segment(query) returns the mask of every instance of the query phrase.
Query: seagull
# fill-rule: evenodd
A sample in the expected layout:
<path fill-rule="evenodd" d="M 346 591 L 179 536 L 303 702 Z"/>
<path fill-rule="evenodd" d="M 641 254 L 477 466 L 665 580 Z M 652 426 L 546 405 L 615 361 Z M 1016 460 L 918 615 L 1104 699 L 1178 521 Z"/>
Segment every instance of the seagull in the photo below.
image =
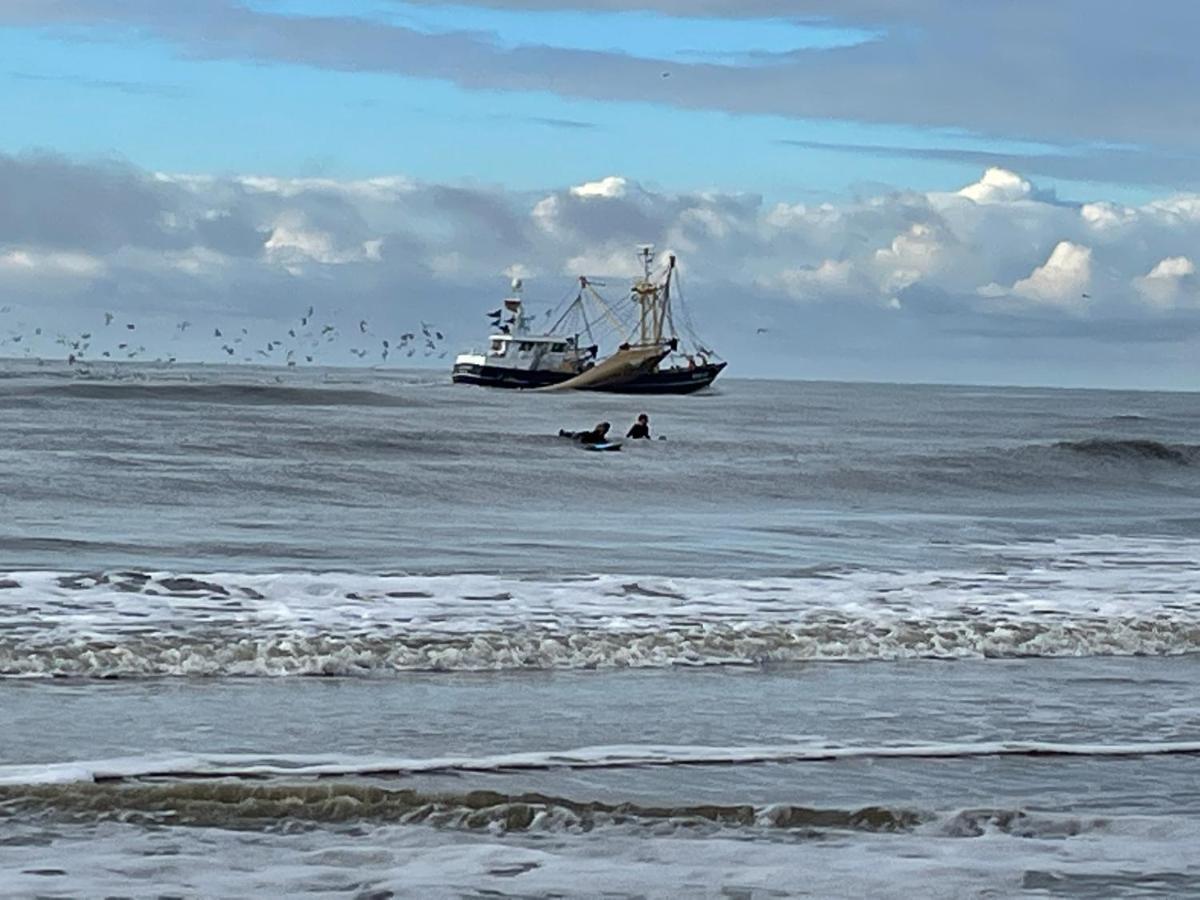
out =
<path fill-rule="evenodd" d="M 756 334 L 764 334 L 768 332 L 768 328 L 760 327 L 756 329 Z"/>
<path fill-rule="evenodd" d="M 221 338 L 223 336 L 221 330 L 218 328 L 214 328 L 213 336 L 217 338 Z"/>
<path fill-rule="evenodd" d="M 359 326 L 361 332 L 365 334 L 367 331 L 367 326 L 368 324 L 366 320 L 360 320 Z"/>
<path fill-rule="evenodd" d="M 1082 293 L 1081 296 L 1084 299 L 1091 299 L 1091 295 L 1087 293 Z"/>
<path fill-rule="evenodd" d="M 334 331 L 335 327 L 328 324 L 322 327 L 321 334 L 324 335 Z"/>
<path fill-rule="evenodd" d="M 115 316 L 110 312 L 105 312 L 104 315 L 105 321 L 105 325 L 108 326 L 111 322 Z"/>
<path fill-rule="evenodd" d="M 132 323 L 127 323 L 126 327 L 127 327 L 128 330 L 135 330 L 136 326 Z"/>

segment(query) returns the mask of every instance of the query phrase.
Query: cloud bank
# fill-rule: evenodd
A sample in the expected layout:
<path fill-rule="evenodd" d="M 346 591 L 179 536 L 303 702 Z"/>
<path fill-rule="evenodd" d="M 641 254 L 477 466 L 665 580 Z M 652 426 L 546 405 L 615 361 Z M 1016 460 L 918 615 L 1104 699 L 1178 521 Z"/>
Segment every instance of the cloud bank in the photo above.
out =
<path fill-rule="evenodd" d="M 1081 367 L 1103 360 L 1115 347 L 1152 365 L 1165 346 L 1182 356 L 1193 352 L 1200 320 L 1200 291 L 1193 259 L 1200 236 L 1200 196 L 1183 194 L 1131 208 L 1099 198 L 1085 203 L 1063 203 L 1018 173 L 991 168 L 972 183 L 927 193 L 896 191 L 835 203 L 766 204 L 758 195 L 716 192 L 668 193 L 620 175 L 599 173 L 588 182 L 531 192 L 415 182 L 403 177 L 354 180 L 223 177 L 154 173 L 119 164 L 26 154 L 0 157 L 0 290 L 10 311 L 0 317 L 0 353 L 58 352 L 28 336 L 17 346 L 11 338 L 39 323 L 47 342 L 54 333 L 94 331 L 106 310 L 147 322 L 141 330 L 169 337 L 178 357 L 221 359 L 219 342 L 198 340 L 209 324 L 284 328 L 310 305 L 341 328 L 368 318 L 380 335 L 402 332 L 420 321 L 436 323 L 456 349 L 483 336 L 489 309 L 514 271 L 526 279 L 529 300 L 549 306 L 570 293 L 574 277 L 583 273 L 619 285 L 636 271 L 634 247 L 647 241 L 680 255 L 684 291 L 703 335 L 745 374 L 891 378 L 996 379 L 1015 355 L 1062 355 L 1050 345 L 1070 346 Z M 198 325 L 186 335 L 177 332 L 181 319 Z M 355 362 L 343 353 L 321 361 Z"/>

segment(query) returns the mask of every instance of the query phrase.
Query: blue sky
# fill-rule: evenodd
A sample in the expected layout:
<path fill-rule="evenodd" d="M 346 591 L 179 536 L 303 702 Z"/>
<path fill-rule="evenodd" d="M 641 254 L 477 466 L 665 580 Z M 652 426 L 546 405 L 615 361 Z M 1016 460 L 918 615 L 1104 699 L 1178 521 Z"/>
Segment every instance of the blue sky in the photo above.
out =
<path fill-rule="evenodd" d="M 1115 0 L 744 0 L 735 7 L 718 0 L 266 0 L 0 0 L 0 292 L 25 324 L 45 315 L 90 326 L 101 306 L 136 312 L 177 349 L 210 356 L 176 321 L 219 314 L 269 332 L 302 301 L 348 318 L 435 320 L 459 344 L 478 339 L 478 312 L 516 269 L 526 273 L 530 294 L 557 299 L 576 274 L 626 278 L 631 246 L 649 240 L 680 252 L 702 314 L 741 374 L 1190 386 L 1200 338 L 1200 103 L 1200 59 L 1193 50 L 1200 6 L 1175 0 L 1135 8 Z M 17 339 L 20 325 L 0 321 L 0 353 L 46 349 Z"/>
<path fill-rule="evenodd" d="M 540 90 L 467 89 L 448 82 L 394 72 L 346 71 L 295 63 L 199 58 L 186 47 L 117 24 L 84 29 L 56 27 L 0 28 L 0 117 L 17 125 L 0 133 L 0 148 L 13 153 L 39 147 L 77 154 L 123 158 L 147 168 L 174 171 L 358 177 L 399 172 L 427 180 L 500 183 L 519 190 L 573 183 L 608 172 L 632 172 L 645 182 L 671 189 L 739 189 L 781 198 L 845 194 L 867 185 L 886 184 L 924 190 L 970 180 L 979 172 L 979 162 L 842 152 L 839 145 L 1070 156 L 1080 148 L 1027 139 L 977 135 L 969 129 L 682 108 L 661 102 L 578 98 Z M 874 29 L 793 22 L 777 17 L 738 20 L 669 16 L 647 11 L 511 10 L 359 0 L 331 2 L 261 0 L 249 6 L 268 15 L 359 17 L 436 34 L 469 32 L 502 49 L 538 44 L 590 52 L 610 50 L 659 62 L 667 77 L 687 77 L 675 64 L 720 59 L 735 67 L 763 65 L 752 56 L 853 46 L 878 39 Z M 1160 188 L 1088 178 L 1113 198 L 1135 203 L 1161 192 Z M 1067 196 L 1084 192 L 1079 179 L 1048 176 L 1041 183 Z"/>

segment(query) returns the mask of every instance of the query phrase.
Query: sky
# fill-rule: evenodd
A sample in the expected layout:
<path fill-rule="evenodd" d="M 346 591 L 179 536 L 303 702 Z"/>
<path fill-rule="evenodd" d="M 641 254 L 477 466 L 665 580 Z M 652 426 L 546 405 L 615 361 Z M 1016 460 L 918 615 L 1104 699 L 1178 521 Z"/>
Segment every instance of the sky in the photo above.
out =
<path fill-rule="evenodd" d="M 1196 389 L 1200 343 L 1200 97 L 1200 58 L 1192 50 L 1200 6 L 1183 0 L 1138 4 L 1108 0 L 644 0 L 483 0 L 451 4 L 406 0 L 0 0 L 0 355 L 61 355 L 80 335 L 137 322 L 128 352 L 202 360 L 230 359 L 215 333 L 246 334 L 247 347 L 295 328 L 307 310 L 356 340 L 325 342 L 313 355 L 326 364 L 381 364 L 380 343 L 426 324 L 445 335 L 437 350 L 387 362 L 447 368 L 454 351 L 479 344 L 514 272 L 525 277 L 527 302 L 537 310 L 561 301 L 581 273 L 618 286 L 636 272 L 635 246 L 646 242 L 679 256 L 685 298 L 704 340 L 730 362 L 730 376 Z"/>

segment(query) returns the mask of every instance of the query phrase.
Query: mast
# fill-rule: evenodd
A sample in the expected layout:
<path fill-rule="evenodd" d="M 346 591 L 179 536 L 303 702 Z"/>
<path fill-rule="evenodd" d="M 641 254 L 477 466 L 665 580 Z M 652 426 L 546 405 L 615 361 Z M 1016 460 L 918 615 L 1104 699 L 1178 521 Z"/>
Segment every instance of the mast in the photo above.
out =
<path fill-rule="evenodd" d="M 668 258 L 668 267 L 657 306 L 657 319 L 655 325 L 655 338 L 657 342 L 662 342 L 664 325 L 669 317 L 671 280 L 674 273 L 676 262 L 675 254 L 671 254 Z"/>
<path fill-rule="evenodd" d="M 642 345 L 660 343 L 662 322 L 660 288 L 652 281 L 651 270 L 654 259 L 654 246 L 649 244 L 639 246 L 639 257 L 643 264 L 643 278 L 633 286 L 633 292 L 639 307 L 639 338 Z"/>
<path fill-rule="evenodd" d="M 526 332 L 526 318 L 524 314 L 521 293 L 523 289 L 523 281 L 519 278 L 513 278 L 511 282 L 511 296 L 504 301 L 504 307 L 512 314 L 510 322 L 513 336 Z"/>

